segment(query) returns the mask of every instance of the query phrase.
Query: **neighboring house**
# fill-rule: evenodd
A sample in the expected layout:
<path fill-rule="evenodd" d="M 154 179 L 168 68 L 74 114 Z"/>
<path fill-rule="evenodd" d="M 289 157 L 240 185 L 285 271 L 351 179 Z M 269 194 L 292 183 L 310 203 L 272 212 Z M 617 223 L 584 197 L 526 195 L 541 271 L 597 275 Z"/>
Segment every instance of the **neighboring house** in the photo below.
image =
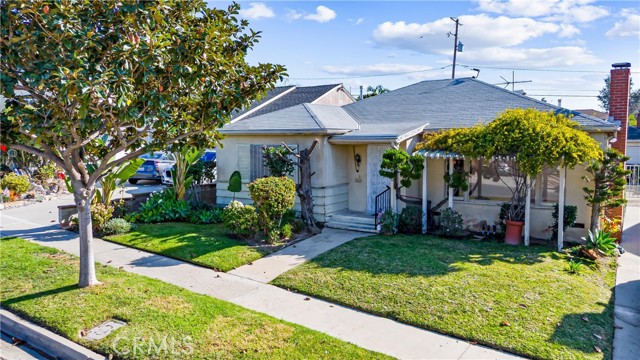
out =
<path fill-rule="evenodd" d="M 246 109 L 239 111 L 232 117 L 231 122 L 235 122 L 244 119 L 254 117 L 305 103 L 340 106 L 352 103 L 356 101 L 354 97 L 349 92 L 345 90 L 342 84 L 328 84 L 330 85 L 309 86 L 305 87 L 297 86 L 286 86 L 278 87 L 268 92 L 264 98 L 254 102 Z"/>
<path fill-rule="evenodd" d="M 412 152 L 424 133 L 450 128 L 467 127 L 491 121 L 508 108 L 532 108 L 571 115 L 587 132 L 604 146 L 618 128 L 615 124 L 587 115 L 561 108 L 470 78 L 452 80 L 425 81 L 341 107 L 306 103 L 266 114 L 241 119 L 225 126 L 222 130 L 226 137 L 219 152 L 218 203 L 227 204 L 234 196 L 226 190 L 229 177 L 233 171 L 240 170 L 244 184 L 267 174 L 261 162 L 262 145 L 277 145 L 284 142 L 300 149 L 308 148 L 316 139 L 319 143 L 312 155 L 314 210 L 317 221 L 329 221 L 328 226 L 360 228 L 364 225 L 373 230 L 373 215 L 376 211 L 375 199 L 391 182 L 379 174 L 382 154 L 387 148 L 396 147 Z M 504 183 L 509 181 L 508 177 L 481 171 L 484 164 L 476 160 L 460 159 L 454 163 L 472 173 L 469 192 L 455 194 L 453 207 L 462 214 L 468 226 L 478 226 L 484 222 L 492 225 L 497 221 L 500 203 L 510 199 L 511 193 Z M 551 168 L 539 175 L 532 202 L 531 236 L 541 238 L 547 236 L 545 231 L 552 223 L 552 205 L 559 200 L 559 169 Z M 567 233 L 567 239 L 579 238 L 589 226 L 589 208 L 585 202 L 582 188 L 585 184 L 581 177 L 586 174 L 582 166 L 567 171 L 566 204 L 578 206 L 577 223 L 584 228 Z M 443 178 L 449 161 L 436 152 L 428 152 L 427 157 L 427 198 L 433 206 L 447 197 L 447 190 Z M 410 189 L 402 190 L 406 196 L 421 197 L 423 193 L 423 180 L 417 180 Z M 251 202 L 245 186 L 237 198 L 243 202 Z M 358 220 L 353 214 L 362 214 Z"/>
<path fill-rule="evenodd" d="M 627 154 L 631 159 L 626 164 L 633 165 L 640 165 L 640 124 L 638 124 L 637 127 L 629 126 L 627 134 Z"/>

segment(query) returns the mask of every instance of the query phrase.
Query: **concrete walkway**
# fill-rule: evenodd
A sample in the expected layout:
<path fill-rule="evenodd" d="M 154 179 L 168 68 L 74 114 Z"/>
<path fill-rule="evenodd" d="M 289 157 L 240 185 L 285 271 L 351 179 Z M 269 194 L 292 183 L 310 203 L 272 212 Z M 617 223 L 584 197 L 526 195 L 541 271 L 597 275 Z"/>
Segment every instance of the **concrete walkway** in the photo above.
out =
<path fill-rule="evenodd" d="M 518 357 L 450 337 L 417 328 L 306 296 L 290 292 L 280 288 L 239 276 L 215 271 L 176 260 L 96 239 L 95 244 L 95 256 L 97 262 L 171 283 L 198 293 L 204 294 L 319 331 L 368 349 L 404 359 L 518 359 Z M 56 248 L 77 255 L 79 246 L 76 234 L 61 230 L 51 223 L 52 216 L 46 204 L 36 204 L 26 208 L 11 209 L 0 212 L 1 236 L 20 236 L 39 244 Z"/>
<path fill-rule="evenodd" d="M 639 359 L 640 353 L 640 200 L 631 200 L 626 210 L 621 246 L 627 251 L 620 256 L 616 279 L 614 310 L 615 322 L 615 327 L 613 350 L 613 360 Z"/>
<path fill-rule="evenodd" d="M 324 228 L 321 234 L 312 237 L 255 261 L 250 265 L 244 265 L 227 273 L 264 283 L 267 283 L 274 279 L 281 274 L 321 254 L 356 238 L 370 235 L 359 232 L 328 228 Z"/>

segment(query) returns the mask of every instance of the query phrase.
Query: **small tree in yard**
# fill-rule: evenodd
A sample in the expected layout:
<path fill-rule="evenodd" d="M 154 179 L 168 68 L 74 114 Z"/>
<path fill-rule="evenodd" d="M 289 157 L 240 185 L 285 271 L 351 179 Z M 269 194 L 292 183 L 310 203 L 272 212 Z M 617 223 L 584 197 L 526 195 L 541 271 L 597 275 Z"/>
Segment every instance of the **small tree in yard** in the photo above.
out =
<path fill-rule="evenodd" d="M 594 181 L 594 188 L 584 187 L 583 190 L 586 194 L 585 198 L 592 207 L 591 222 L 590 229 L 594 234 L 599 227 L 599 220 L 604 208 L 615 208 L 623 205 L 627 202 L 622 195 L 626 184 L 626 176 L 630 174 L 630 171 L 625 170 L 624 163 L 630 159 L 629 157 L 612 148 L 605 151 L 603 160 L 594 161 L 586 168 L 592 178 L 584 177 L 585 181 Z"/>
<path fill-rule="evenodd" d="M 245 107 L 274 86 L 284 73 L 282 66 L 269 64 L 248 65 L 244 57 L 258 40 L 260 34 L 247 28 L 248 22 L 236 18 L 240 6 L 233 4 L 226 10 L 207 8 L 205 1 L 55 1 L 16 1 L 0 0 L 0 79 L 3 95 L 11 101 L 2 116 L 2 141 L 13 148 L 35 154 L 52 161 L 65 170 L 72 183 L 79 217 L 80 253 L 79 287 L 97 284 L 92 246 L 93 237 L 89 205 L 96 190 L 95 184 L 112 169 L 147 152 L 173 145 L 197 145 L 203 148 L 213 147 L 220 141 L 219 128 L 228 120 L 235 109 Z M 19 89 L 27 95 L 16 94 Z M 123 151 L 126 155 L 116 158 Z"/>
<path fill-rule="evenodd" d="M 409 155 L 406 151 L 399 149 L 389 149 L 384 152 L 379 173 L 382 176 L 393 180 L 393 185 L 396 196 L 396 209 L 398 208 L 397 203 L 398 199 L 403 200 L 400 190 L 403 187 L 407 188 L 411 186 L 412 181 L 419 179 L 424 168 L 424 157 L 420 155 Z"/>
<path fill-rule="evenodd" d="M 293 172 L 293 166 L 298 166 L 300 173 L 299 182 L 296 186 L 296 191 L 300 200 L 301 210 L 301 217 L 310 232 L 314 234 L 320 233 L 320 229 L 316 226 L 313 211 L 313 199 L 311 183 L 311 177 L 316 173 L 311 171 L 311 154 L 319 142 L 315 139 L 310 148 L 304 149 L 297 153 L 291 149 L 288 145 L 283 142 L 283 146 L 270 149 L 265 149 L 265 163 L 270 170 L 278 174 L 289 175 Z M 293 155 L 298 161 L 294 161 L 287 157 Z"/>
<path fill-rule="evenodd" d="M 248 187 L 252 199 L 259 215 L 260 223 L 263 229 L 264 235 L 268 235 L 271 230 L 280 227 L 283 213 L 293 208 L 295 200 L 295 183 L 290 179 L 286 177 L 266 177 L 254 180 Z"/>
<path fill-rule="evenodd" d="M 228 191 L 233 192 L 233 201 L 235 201 L 235 194 L 242 191 L 242 182 L 241 173 L 238 171 L 234 171 L 231 175 L 229 180 L 229 184 L 227 188 Z"/>

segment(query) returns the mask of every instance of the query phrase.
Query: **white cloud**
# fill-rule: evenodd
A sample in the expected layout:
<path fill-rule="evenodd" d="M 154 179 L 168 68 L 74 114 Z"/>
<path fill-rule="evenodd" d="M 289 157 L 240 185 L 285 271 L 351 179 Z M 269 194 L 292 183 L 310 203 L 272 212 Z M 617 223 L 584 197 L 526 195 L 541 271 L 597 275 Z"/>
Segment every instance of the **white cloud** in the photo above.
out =
<path fill-rule="evenodd" d="M 510 18 L 505 16 L 491 17 L 485 14 L 460 16 L 459 19 L 463 26 L 460 30 L 462 43 L 473 44 L 473 48 L 502 47 L 508 47 L 520 45 L 526 41 L 549 34 L 555 34 L 561 37 L 568 37 L 578 34 L 579 30 L 571 25 L 560 25 L 548 22 L 542 22 L 527 18 Z M 433 22 L 422 24 L 401 22 L 386 22 L 381 24 L 373 31 L 373 37 L 377 44 L 391 47 L 408 49 L 424 53 L 441 54 L 448 54 L 452 45 L 452 39 L 445 36 L 451 29 L 452 23 L 449 18 L 442 18 Z"/>
<path fill-rule="evenodd" d="M 377 64 L 356 66 L 337 66 L 327 65 L 320 68 L 327 73 L 337 75 L 370 76 L 394 73 L 417 72 L 432 69 L 423 65 L 396 64 L 382 63 Z"/>
<path fill-rule="evenodd" d="M 363 23 L 365 19 L 364 18 L 360 18 L 354 19 L 350 18 L 347 20 L 357 26 Z"/>
<path fill-rule="evenodd" d="M 241 16 L 248 19 L 271 18 L 275 16 L 274 11 L 263 3 L 259 2 L 254 2 L 249 4 L 249 8 L 245 9 L 241 9 L 239 12 Z"/>
<path fill-rule="evenodd" d="M 321 23 L 325 23 L 330 21 L 336 18 L 336 12 L 329 8 L 321 5 L 316 8 L 316 12 L 313 14 L 305 15 L 303 19 L 314 21 Z"/>
<path fill-rule="evenodd" d="M 285 15 L 286 18 L 290 20 L 297 20 L 301 18 L 302 18 L 303 14 L 291 9 L 288 9 Z"/>
<path fill-rule="evenodd" d="M 613 28 L 606 32 L 606 36 L 611 37 L 630 37 L 634 36 L 636 37 L 640 36 L 640 14 L 634 9 L 623 9 L 620 14 L 621 17 L 624 18 L 622 21 L 616 22 Z"/>
<path fill-rule="evenodd" d="M 595 0 L 489 0 L 479 0 L 478 10 L 513 16 L 536 17 L 545 17 L 545 20 L 552 21 L 587 23 L 608 15 L 609 11 L 605 7 L 590 5 Z"/>
<path fill-rule="evenodd" d="M 467 51 L 459 56 L 460 62 L 465 63 L 472 63 L 476 65 L 486 64 L 491 65 L 501 64 L 510 65 L 516 64 L 523 67 L 553 67 L 566 66 L 589 65 L 600 63 L 602 61 L 583 47 L 573 46 L 559 46 L 561 47 L 543 48 L 515 48 L 493 47 Z"/>

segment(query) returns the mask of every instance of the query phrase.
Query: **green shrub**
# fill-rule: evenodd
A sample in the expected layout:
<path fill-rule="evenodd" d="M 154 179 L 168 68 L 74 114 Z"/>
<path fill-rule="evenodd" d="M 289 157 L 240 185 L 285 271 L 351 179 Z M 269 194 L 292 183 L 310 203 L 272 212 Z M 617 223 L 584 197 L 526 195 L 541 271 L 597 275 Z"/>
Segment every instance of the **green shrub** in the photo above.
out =
<path fill-rule="evenodd" d="M 588 249 L 594 250 L 603 255 L 608 256 L 613 255 L 615 250 L 617 247 L 615 243 L 616 238 L 612 237 L 610 233 L 599 229 L 596 229 L 594 233 L 589 230 L 587 238 L 583 237 L 581 238 L 586 241 L 585 247 Z"/>
<path fill-rule="evenodd" d="M 280 229 L 275 228 L 275 229 L 270 230 L 267 235 L 266 239 L 269 244 L 275 244 L 281 240 L 281 233 Z"/>
<path fill-rule="evenodd" d="M 414 206 L 408 206 L 403 209 L 400 214 L 398 218 L 398 232 L 406 234 L 417 234 L 421 233 L 422 227 L 422 212 L 421 208 Z"/>
<path fill-rule="evenodd" d="M 30 186 L 30 182 L 29 178 L 25 175 L 20 175 L 13 173 L 9 173 L 3 177 L 0 181 L 0 186 L 3 191 L 6 188 L 12 191 L 17 194 L 22 194 L 29 190 Z"/>
<path fill-rule="evenodd" d="M 95 232 L 101 233 L 103 230 L 106 224 L 112 217 L 114 209 L 112 206 L 107 206 L 101 203 L 96 203 L 91 205 L 91 214 L 92 226 Z"/>
<path fill-rule="evenodd" d="M 566 228 L 574 225 L 577 217 L 577 206 L 569 205 L 564 205 L 564 216 L 563 230 L 566 230 Z M 559 203 L 554 204 L 554 209 L 552 213 L 552 217 L 554 221 L 552 228 L 552 239 L 558 239 L 558 232 L 557 234 L 558 227 Z"/>
<path fill-rule="evenodd" d="M 582 271 L 583 265 L 580 261 L 574 261 L 572 258 L 569 262 L 567 270 L 570 274 L 578 274 Z"/>
<path fill-rule="evenodd" d="M 463 220 L 461 215 L 456 211 L 450 208 L 446 208 L 440 212 L 440 224 L 443 234 L 451 236 L 456 236 L 461 234 L 463 229 Z"/>
<path fill-rule="evenodd" d="M 290 210 L 285 211 L 283 215 L 282 216 L 282 224 L 292 224 L 297 217 L 296 211 L 292 209 L 288 209 Z"/>
<path fill-rule="evenodd" d="M 283 239 L 290 239 L 293 234 L 293 230 L 291 225 L 289 224 L 283 224 L 280 230 L 282 240 Z"/>
<path fill-rule="evenodd" d="M 227 229 L 234 235 L 241 238 L 250 238 L 255 236 L 258 228 L 258 216 L 255 207 L 248 205 L 244 205 L 238 201 L 233 201 L 224 208 L 223 214 L 224 224 Z"/>
<path fill-rule="evenodd" d="M 104 235 L 116 235 L 123 234 L 127 233 L 131 231 L 132 227 L 131 223 L 126 220 L 122 218 L 112 218 L 106 223 L 102 231 Z"/>
<path fill-rule="evenodd" d="M 150 196 L 140 207 L 136 215 L 125 217 L 130 221 L 134 220 L 138 222 L 147 223 L 153 223 L 171 221 L 184 221 L 190 216 L 191 210 L 191 206 L 185 200 L 176 200 L 174 189 L 167 188 L 160 192 L 153 192 Z"/>
<path fill-rule="evenodd" d="M 222 214 L 223 210 L 219 209 L 201 209 L 197 210 L 192 210 L 188 218 L 188 222 L 196 224 L 214 224 L 222 222 Z"/>
<path fill-rule="evenodd" d="M 256 207 L 259 217 L 259 224 L 266 236 L 272 229 L 280 227 L 283 214 L 287 211 L 293 208 L 296 194 L 295 189 L 295 183 L 291 179 L 284 177 L 267 177 L 254 180 L 249 186 L 250 195 Z"/>
<path fill-rule="evenodd" d="M 386 234 L 393 234 L 397 232 L 398 215 L 392 211 L 394 210 L 388 209 L 381 217 L 379 221 L 381 226 L 381 233 Z"/>

